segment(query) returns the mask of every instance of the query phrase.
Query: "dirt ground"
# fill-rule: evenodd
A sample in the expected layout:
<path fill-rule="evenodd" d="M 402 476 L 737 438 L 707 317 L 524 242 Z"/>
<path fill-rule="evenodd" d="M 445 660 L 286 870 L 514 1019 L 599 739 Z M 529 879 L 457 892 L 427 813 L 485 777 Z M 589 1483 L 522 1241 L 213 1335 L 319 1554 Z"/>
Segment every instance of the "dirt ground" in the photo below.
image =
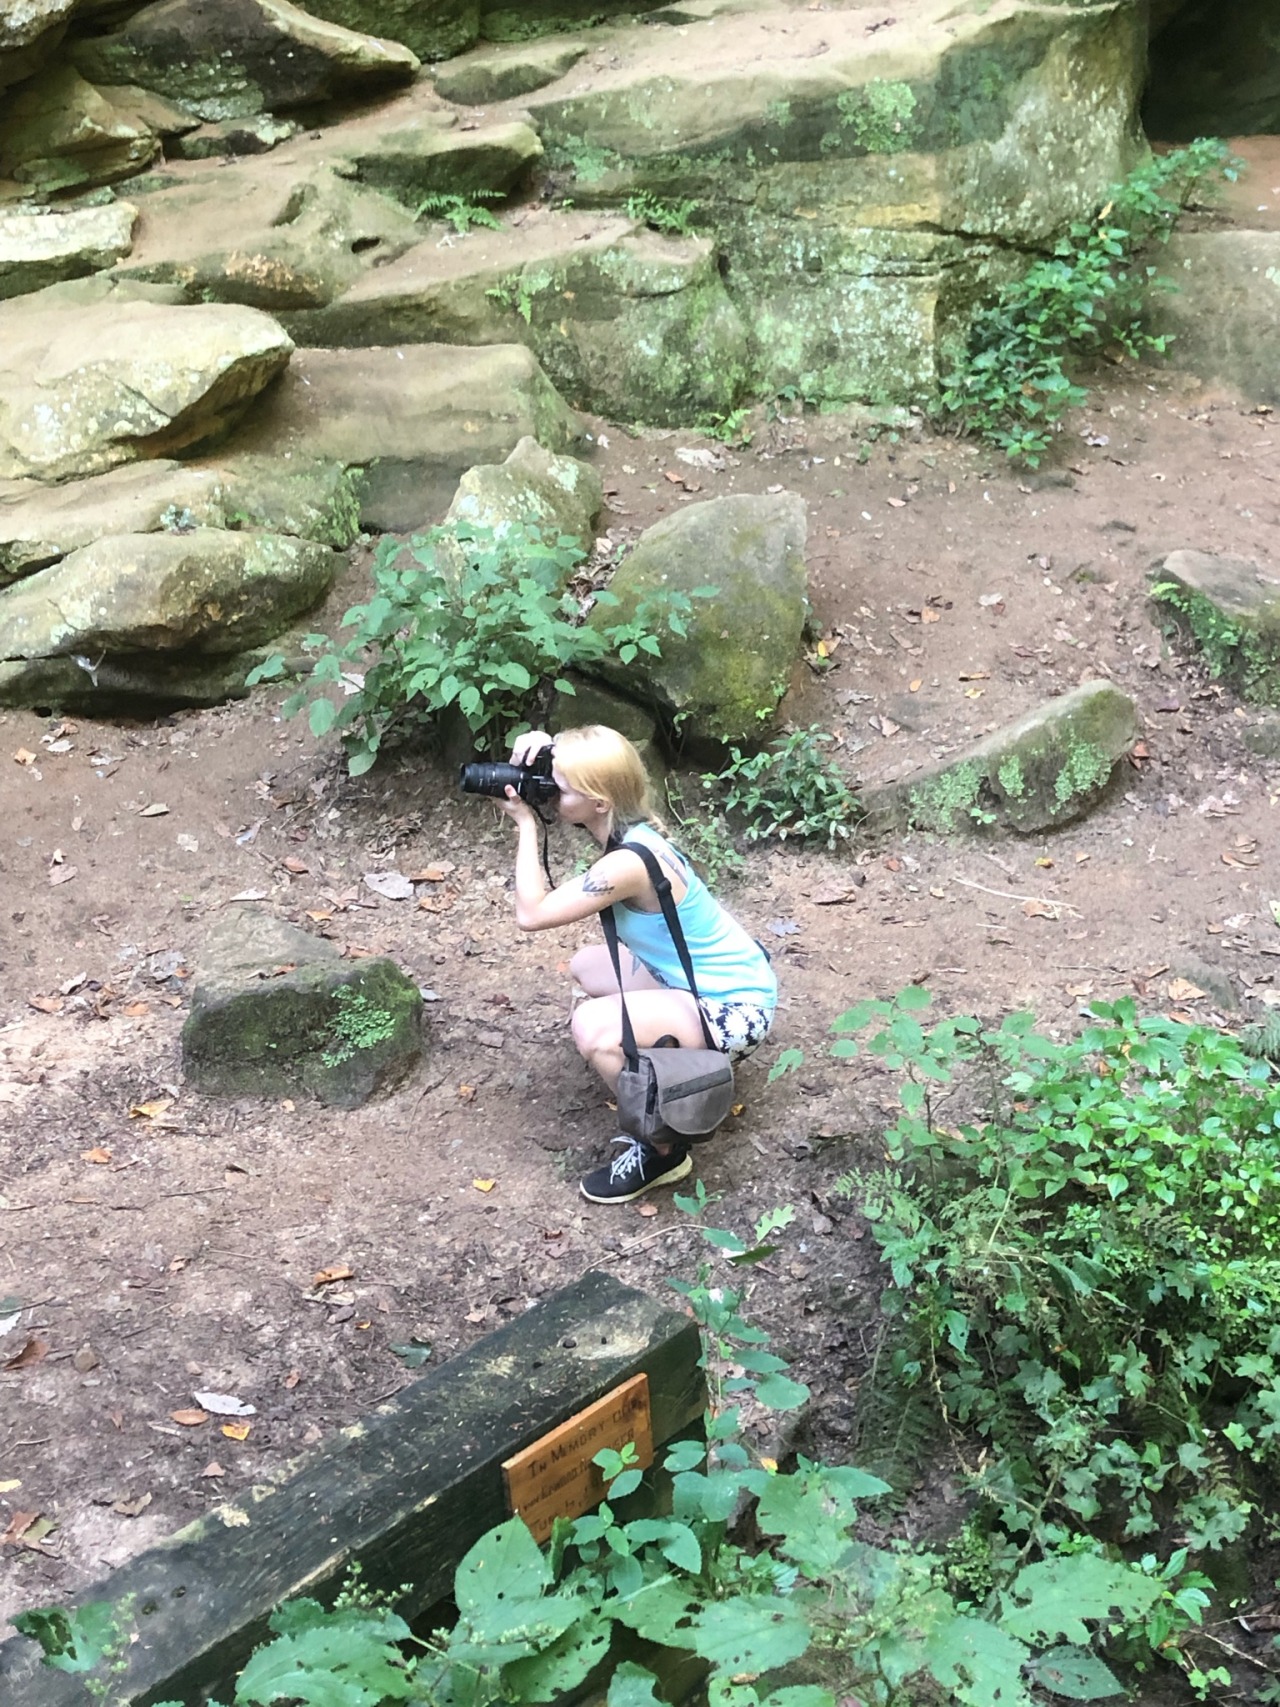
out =
<path fill-rule="evenodd" d="M 661 1294 L 665 1276 L 689 1274 L 702 1243 L 663 1193 L 639 1206 L 603 1209 L 576 1196 L 576 1174 L 607 1151 L 611 1112 L 569 1044 L 564 964 L 585 929 L 524 938 L 512 921 L 510 827 L 428 763 L 403 757 L 356 783 L 260 690 L 249 702 L 132 725 L 6 713 L 0 728 L 0 1537 L 0 1615 L 75 1594 L 108 1568 L 274 1469 L 415 1379 L 392 1345 L 429 1344 L 433 1365 L 593 1266 Z M 852 1001 L 923 981 L 942 1007 L 995 1016 L 1025 1005 L 1065 1032 L 1086 998 L 1124 995 L 1234 1022 L 1274 997 L 1280 937 L 1270 906 L 1280 831 L 1280 769 L 1251 755 L 1242 737 L 1257 717 L 1162 640 L 1144 593 L 1151 560 L 1178 546 L 1272 558 L 1280 474 L 1274 418 L 1175 375 L 1118 368 L 1039 473 L 1014 472 L 985 450 L 916 432 L 860 450 L 866 433 L 842 417 L 772 420 L 718 468 L 691 467 L 674 453 L 708 441 L 677 433 L 639 437 L 599 423 L 611 528 L 639 530 L 679 504 L 734 491 L 798 490 L 809 503 L 812 602 L 834 655 L 824 675 L 801 666 L 791 714 L 834 730 L 851 776 L 880 779 L 957 746 L 1089 676 L 1110 676 L 1139 702 L 1143 740 L 1104 808 L 1046 840 L 900 838 L 825 852 L 758 850 L 725 899 L 774 949 L 784 998 L 774 1038 L 739 1075 L 744 1110 L 697 1158 L 721 1223 L 740 1229 L 778 1202 L 798 1208 L 778 1255 L 754 1273 L 752 1310 L 815 1390 L 805 1438 L 815 1451 L 846 1456 L 856 1429 L 856 1387 L 876 1331 L 878 1276 L 862 1223 L 832 1186 L 874 1143 L 890 1088 L 867 1067 L 826 1056 L 828 1023 Z M 429 991 L 424 1065 L 394 1096 L 352 1114 L 307 1102 L 205 1101 L 183 1088 L 179 1047 L 192 957 L 217 910 L 243 894 L 356 950 L 391 954 Z M 202 1389 L 235 1395 L 256 1408 L 245 1438 L 173 1421 Z M 363 884 L 365 872 L 453 867 L 414 901 L 386 901 Z M 792 1046 L 808 1051 L 800 1074 L 768 1086 L 768 1066 Z M 317 1272 L 336 1264 L 352 1277 L 317 1288 Z M 561 837 L 552 857 L 566 871 L 577 851 Z"/>

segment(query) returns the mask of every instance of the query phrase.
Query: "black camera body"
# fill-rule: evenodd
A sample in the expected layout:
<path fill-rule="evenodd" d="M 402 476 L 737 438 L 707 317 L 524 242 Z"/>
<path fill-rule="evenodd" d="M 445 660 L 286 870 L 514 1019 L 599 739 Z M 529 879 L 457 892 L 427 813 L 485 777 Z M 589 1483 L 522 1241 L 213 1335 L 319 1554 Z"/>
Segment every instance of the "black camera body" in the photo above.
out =
<path fill-rule="evenodd" d="M 559 790 L 552 777 L 553 757 L 551 745 L 541 748 L 526 765 L 517 765 L 505 762 L 474 762 L 460 767 L 459 784 L 462 792 L 500 799 L 504 798 L 507 787 L 512 787 L 520 798 L 532 806 L 547 804 L 558 798 Z"/>

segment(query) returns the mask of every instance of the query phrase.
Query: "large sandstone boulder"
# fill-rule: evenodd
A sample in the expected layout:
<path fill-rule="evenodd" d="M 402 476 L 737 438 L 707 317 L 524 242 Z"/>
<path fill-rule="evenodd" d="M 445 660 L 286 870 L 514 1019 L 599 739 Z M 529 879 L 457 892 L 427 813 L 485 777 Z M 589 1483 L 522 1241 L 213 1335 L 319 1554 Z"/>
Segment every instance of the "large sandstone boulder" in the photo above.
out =
<path fill-rule="evenodd" d="M 143 171 L 160 149 L 159 136 L 138 116 L 118 107 L 68 65 L 56 63 L 6 97 L 0 117 L 0 178 L 11 178 L 34 191 L 45 194 L 104 185 Z"/>
<path fill-rule="evenodd" d="M 168 532 L 187 533 L 194 529 L 248 530 L 295 536 L 338 548 L 349 546 L 358 531 L 358 507 L 351 476 L 336 462 L 226 457 L 204 464 L 161 459 L 125 465 L 103 474 L 54 486 L 32 480 L 0 484 L 0 586 L 47 567 L 75 551 L 115 535 Z"/>
<path fill-rule="evenodd" d="M 132 253 L 117 269 L 118 276 L 179 285 L 190 301 L 236 302 L 273 312 L 313 308 L 331 301 L 376 263 L 385 264 L 422 239 L 412 214 L 387 197 L 335 173 L 327 165 L 281 150 L 276 155 L 166 186 L 139 199 L 143 216 Z"/>
<path fill-rule="evenodd" d="M 76 0 L 7 0 L 0 12 L 0 89 L 33 75 L 64 33 L 69 16 L 76 6 Z"/>
<path fill-rule="evenodd" d="M 217 120 L 314 104 L 342 95 L 373 92 L 410 79 L 420 64 L 413 53 L 397 43 L 355 33 L 316 18 L 283 0 L 163 0 L 136 13 L 112 34 L 79 38 L 70 48 L 71 59 L 83 76 L 98 84 L 135 84 L 171 97 L 203 119 Z"/>
<path fill-rule="evenodd" d="M 1158 604 L 1199 647 L 1213 676 L 1227 679 L 1249 702 L 1280 706 L 1280 574 L 1251 560 L 1185 549 L 1174 551 L 1157 561 L 1151 571 L 1152 595 Z"/>
<path fill-rule="evenodd" d="M 798 494 L 775 495 L 734 495 L 684 507 L 645 531 L 615 573 L 609 587 L 621 606 L 596 606 L 588 620 L 598 630 L 633 618 L 641 606 L 672 591 L 693 595 L 698 589 L 715 588 L 714 598 L 695 598 L 684 637 L 668 632 L 659 617 L 655 625 L 662 656 L 641 652 L 630 666 L 610 665 L 597 673 L 682 720 L 682 733 L 695 741 L 729 742 L 756 739 L 767 729 L 789 683 L 808 609 L 805 555 L 807 508 Z"/>
<path fill-rule="evenodd" d="M 223 654 L 242 651 L 277 635 L 293 618 L 312 608 L 329 589 L 341 559 L 329 546 L 282 535 L 195 527 L 191 531 L 116 535 L 79 548 L 56 563 L 0 591 L 0 660 L 12 663 L 57 656 L 107 657 L 148 651 Z"/>
<path fill-rule="evenodd" d="M 595 537 L 593 524 L 603 504 L 602 479 L 594 469 L 578 459 L 549 452 L 530 436 L 521 439 L 504 463 L 474 466 L 464 474 L 444 520 L 490 529 L 499 538 L 514 525 L 536 529 L 547 540 L 565 536 L 573 538 L 584 557 L 591 552 Z"/>
<path fill-rule="evenodd" d="M 450 101 L 470 105 L 482 105 L 528 94 L 560 79 L 589 51 L 586 40 L 555 39 L 524 41 L 508 46 L 474 51 L 439 68 L 434 78 L 436 91 Z"/>
<path fill-rule="evenodd" d="M 392 195 L 416 211 L 427 197 L 440 194 L 466 196 L 476 192 L 506 191 L 519 183 L 542 158 L 542 142 L 524 117 L 463 128 L 456 110 L 439 103 L 430 106 L 417 92 L 361 120 L 350 122 L 325 136 L 324 154 L 338 171 Z"/>
<path fill-rule="evenodd" d="M 226 908 L 211 928 L 197 959 L 190 1012 L 182 1033 L 183 1062 L 188 1082 L 204 1094 L 277 1096 L 303 1089 L 331 1107 L 354 1108 L 399 1082 L 421 1057 L 421 995 L 415 984 L 389 959 L 343 960 L 334 944 L 244 904 Z"/>
<path fill-rule="evenodd" d="M 479 28 L 479 0 L 308 0 L 308 11 L 357 31 L 368 31 L 402 43 L 424 60 L 441 60 L 462 52 L 476 40 Z"/>
<path fill-rule="evenodd" d="M 137 209 L 128 202 L 116 202 L 101 206 L 79 208 L 68 211 L 0 212 L 0 300 L 38 290 L 52 284 L 86 275 L 105 268 L 130 251 Z"/>
<path fill-rule="evenodd" d="M 552 451 L 572 450 L 581 440 L 581 426 L 528 350 L 519 345 L 464 349 L 443 344 L 367 350 L 302 350 L 235 440 L 234 450 L 272 456 L 322 458 L 365 471 L 360 500 L 362 524 L 373 529 L 404 532 L 434 524 L 446 510 L 460 475 L 475 463 L 501 461 L 527 434 Z"/>
<path fill-rule="evenodd" d="M 98 279 L 71 282 L 0 304 L 0 479 L 38 478 L 50 480 L 101 472 L 118 464 L 194 446 L 224 431 L 288 361 L 293 345 L 276 321 L 254 309 L 234 306 L 176 304 L 161 291 L 147 295 L 116 290 Z"/>
<path fill-rule="evenodd" d="M 748 330 L 725 289 L 713 244 L 699 237 L 662 235 L 633 219 L 532 208 L 518 226 L 473 231 L 463 241 L 441 243 L 438 234 L 387 265 L 368 272 L 326 310 L 288 317 L 285 322 L 298 342 L 356 346 L 390 342 L 527 343 L 559 389 L 577 406 L 615 418 L 667 424 L 733 409 L 748 381 Z"/>
<path fill-rule="evenodd" d="M 1274 405 L 1280 402 L 1280 230 L 1219 229 L 1175 233 L 1161 258 L 1160 270 L 1172 280 L 1177 289 L 1153 295 L 1150 305 L 1150 329 L 1173 339 L 1168 360 L 1174 366 L 1207 380 L 1225 382 L 1244 396 Z"/>
<path fill-rule="evenodd" d="M 788 386 L 813 402 L 867 400 L 913 402 L 933 395 L 983 286 L 1005 278 L 1019 251 L 1047 244 L 1070 220 L 1090 214 L 1138 155 L 1136 105 L 1145 70 L 1141 9 L 1127 0 L 1072 7 L 1008 0 L 960 8 L 950 0 L 921 0 L 866 29 L 862 12 L 771 3 L 714 10 L 701 22 L 684 22 L 677 43 L 663 22 L 600 33 L 607 47 L 581 90 L 560 84 L 521 98 L 540 129 L 553 186 L 577 205 L 623 206 L 638 193 L 654 197 L 670 211 L 694 202 L 700 229 L 713 231 L 727 272 L 727 287 L 752 334 L 751 377 L 757 396 Z"/>
<path fill-rule="evenodd" d="M 870 821 L 881 826 L 909 826 L 948 834 L 978 831 L 994 826 L 1025 834 L 1039 833 L 1073 822 L 1093 809 L 1107 791 L 1117 765 L 1131 749 L 1138 733 L 1136 708 L 1127 695 L 1107 681 L 1091 681 L 1052 700 L 967 747 L 897 780 L 863 786 L 860 799 Z"/>

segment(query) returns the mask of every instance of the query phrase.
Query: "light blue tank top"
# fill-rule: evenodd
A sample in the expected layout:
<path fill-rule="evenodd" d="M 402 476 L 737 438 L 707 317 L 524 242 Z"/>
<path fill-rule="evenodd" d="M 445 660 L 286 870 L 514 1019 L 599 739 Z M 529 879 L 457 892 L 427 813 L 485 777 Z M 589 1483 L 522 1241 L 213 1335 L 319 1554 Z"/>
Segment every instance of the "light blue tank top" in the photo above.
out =
<path fill-rule="evenodd" d="M 642 842 L 658 857 L 671 859 L 688 886 L 676 912 L 688 946 L 700 997 L 721 1001 L 753 1003 L 772 1011 L 777 1001 L 777 982 L 764 951 L 714 898 L 685 858 L 649 824 L 628 827 L 624 842 Z M 619 939 L 662 984 L 685 991 L 689 987 L 663 913 L 646 913 L 624 903 L 613 908 Z"/>

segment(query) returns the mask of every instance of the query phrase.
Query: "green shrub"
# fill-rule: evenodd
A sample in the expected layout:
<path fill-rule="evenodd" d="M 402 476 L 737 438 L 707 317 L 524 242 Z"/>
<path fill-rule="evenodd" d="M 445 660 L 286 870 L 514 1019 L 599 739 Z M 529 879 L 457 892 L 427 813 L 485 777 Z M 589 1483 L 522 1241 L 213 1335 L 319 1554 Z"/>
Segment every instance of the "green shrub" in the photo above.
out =
<path fill-rule="evenodd" d="M 826 751 L 835 739 L 818 725 L 794 731 L 772 743 L 771 748 L 749 755 L 731 746 L 729 763 L 721 772 L 703 775 L 704 789 L 719 792 L 726 811 L 739 813 L 745 821 L 745 834 L 750 841 L 771 838 L 824 839 L 829 847 L 848 836 L 861 813 L 857 798 Z"/>
<path fill-rule="evenodd" d="M 1062 1550 L 1032 1562 L 1012 1553 L 1000 1564 L 984 1559 L 979 1599 L 964 1589 L 956 1562 L 898 1541 L 876 1546 L 856 1536 L 859 1505 L 886 1492 L 886 1484 L 858 1469 L 799 1459 L 789 1471 L 757 1455 L 742 1428 L 742 1402 L 793 1411 L 809 1396 L 742 1313 L 743 1292 L 731 1277 L 769 1258 L 795 1211 L 785 1207 L 763 1215 L 747 1240 L 726 1229 L 703 1229 L 715 1254 L 690 1282 L 674 1282 L 702 1330 L 709 1400 L 703 1439 L 677 1439 L 663 1455 L 669 1495 L 657 1514 L 626 1517 L 618 1508 L 644 1480 L 634 1445 L 597 1454 L 609 1497 L 586 1517 L 557 1520 L 545 1553 L 515 1516 L 477 1540 L 456 1570 L 454 1626 L 417 1640 L 388 1598 L 350 1587 L 330 1612 L 309 1598 L 282 1605 L 271 1618 L 273 1637 L 253 1654 L 236 1680 L 236 1707 L 369 1707 L 397 1701 L 424 1707 L 491 1707 L 570 1700 L 591 1674 L 608 1689 L 608 1707 L 663 1707 L 651 1669 L 616 1652 L 615 1634 L 700 1660 L 707 1707 L 833 1707 L 852 1698 L 875 1707 L 945 1699 L 959 1707 L 1033 1707 L 1041 1689 L 1087 1702 L 1124 1694 L 1095 1645 L 1119 1632 L 1145 1647 L 1172 1642 L 1198 1621 L 1207 1597 L 1182 1560 L 1160 1572 L 1149 1559 L 1135 1566 L 1093 1550 Z M 56 1608 L 23 1615 L 18 1625 L 45 1645 L 49 1664 L 80 1671 L 129 1647 L 111 1606 L 99 1604 L 66 1612 Z M 702 1186 L 677 1206 L 699 1215 L 711 1201 Z"/>
<path fill-rule="evenodd" d="M 626 203 L 626 211 L 629 218 L 647 224 L 662 233 L 685 236 L 692 234 L 694 217 L 698 210 L 698 203 L 693 200 L 666 201 L 646 191 L 631 196 Z"/>
<path fill-rule="evenodd" d="M 1235 178 L 1240 164 L 1221 141 L 1203 138 L 1186 147 L 1148 160 L 1112 191 L 1095 217 L 1073 223 L 1048 257 L 1035 262 L 1021 278 L 1007 285 L 973 315 L 965 357 L 944 384 L 940 412 L 963 432 L 975 434 L 1002 448 L 1010 458 L 1036 466 L 1064 412 L 1085 402 L 1088 393 L 1067 371 L 1073 359 L 1096 353 L 1113 342 L 1132 355 L 1164 351 L 1169 339 L 1145 331 L 1142 311 L 1151 290 L 1174 288 L 1144 259 L 1152 243 L 1166 241 L 1196 188 L 1209 177 Z"/>
<path fill-rule="evenodd" d="M 503 200 L 501 191 L 475 190 L 466 195 L 444 192 L 431 192 L 417 205 L 415 217 L 448 223 L 457 235 L 465 235 L 474 227 L 501 229 L 501 222 L 483 203 Z"/>
<path fill-rule="evenodd" d="M 886 1303 L 899 1324 L 891 1375 L 939 1402 L 956 1437 L 980 1436 L 984 1465 L 974 1484 L 1002 1532 L 1052 1544 L 1083 1531 L 1120 1545 L 1175 1532 L 1193 1551 L 1220 1549 L 1243 1535 L 1255 1508 L 1257 1485 L 1280 1467 L 1280 1090 L 1272 1070 L 1228 1034 L 1159 1017 L 1139 1018 L 1131 1001 L 1097 1005 L 1080 1037 L 1062 1044 L 1037 1032 L 1024 1012 L 990 1028 L 966 1015 L 923 1028 L 927 992 L 911 987 L 891 1002 L 864 1002 L 835 1021 L 839 1056 L 865 1049 L 899 1078 L 903 1114 L 887 1133 L 888 1168 L 845 1184 L 865 1194 L 865 1208 L 893 1282 Z M 864 1046 L 849 1034 L 875 1028 Z"/>
<path fill-rule="evenodd" d="M 575 691 L 562 672 L 616 656 L 626 665 L 642 652 L 660 656 L 659 627 L 683 637 L 692 598 L 714 596 L 714 588 L 697 589 L 690 596 L 670 591 L 641 603 L 632 619 L 598 630 L 584 625 L 579 603 L 565 588 L 582 557 L 579 545 L 569 537 L 544 538 L 535 527 L 512 523 L 499 530 L 460 522 L 415 538 L 406 546 L 390 539 L 380 542 L 373 561 L 374 598 L 347 611 L 341 626 L 354 632 L 341 646 L 323 635 L 309 635 L 304 644 L 317 655 L 307 685 L 284 701 L 283 712 L 291 717 L 310 699 L 309 722 L 317 737 L 334 730 L 343 735 L 351 775 L 367 772 L 391 729 L 433 723 L 454 707 L 475 735 L 502 741 L 525 722 L 538 700 L 551 686 L 567 694 Z M 248 685 L 284 675 L 284 659 L 276 654 L 249 674 Z M 596 604 L 617 606 L 617 597 L 604 588 L 595 594 Z M 341 702 L 327 696 L 336 684 L 345 690 Z"/>
<path fill-rule="evenodd" d="M 723 882 L 740 876 L 745 869 L 745 861 L 733 842 L 729 826 L 722 814 L 702 804 L 693 809 L 689 808 L 678 779 L 673 775 L 666 780 L 667 808 L 677 827 L 676 839 L 681 849 L 693 863 L 709 887 L 718 888 Z"/>

